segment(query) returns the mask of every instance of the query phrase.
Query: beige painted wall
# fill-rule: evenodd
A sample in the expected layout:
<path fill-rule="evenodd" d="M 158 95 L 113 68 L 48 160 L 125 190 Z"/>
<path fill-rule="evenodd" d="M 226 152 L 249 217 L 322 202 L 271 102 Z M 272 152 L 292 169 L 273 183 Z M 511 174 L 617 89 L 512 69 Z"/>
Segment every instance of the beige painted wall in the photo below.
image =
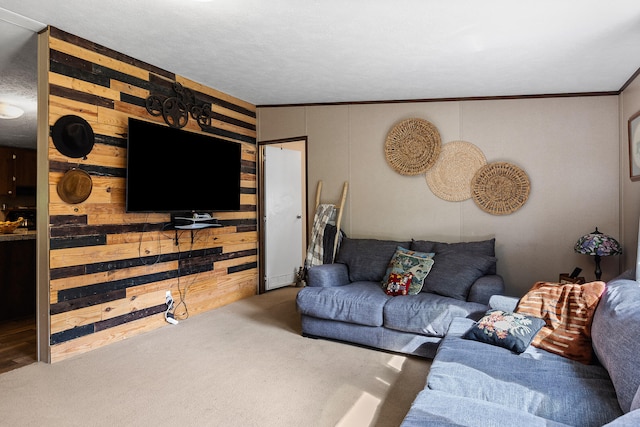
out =
<path fill-rule="evenodd" d="M 574 253 L 573 246 L 580 235 L 593 231 L 595 227 L 618 238 L 620 233 L 619 194 L 620 166 L 619 137 L 619 105 L 617 96 L 534 99 L 341 105 L 258 108 L 258 139 L 263 140 L 308 135 L 309 192 L 312 200 L 318 180 L 324 180 L 323 201 L 338 201 L 343 181 L 349 181 L 350 185 L 342 228 L 349 237 L 408 239 L 426 239 L 452 242 L 495 238 L 499 273 L 504 277 L 509 295 L 522 295 L 536 280 L 558 280 L 558 273 L 567 272 L 580 265 L 587 280 L 594 280 L 593 258 Z M 473 201 L 449 202 L 440 199 L 431 192 L 423 176 L 406 177 L 394 172 L 386 163 L 383 148 L 387 133 L 398 122 L 411 116 L 429 120 L 439 129 L 443 143 L 463 139 L 480 147 L 489 162 L 508 161 L 520 166 L 530 176 L 531 188 L 529 200 L 520 210 L 508 216 L 494 216 L 481 211 Z M 619 273 L 618 259 L 604 259 L 602 266 L 605 280 Z"/>
<path fill-rule="evenodd" d="M 638 243 L 638 223 L 640 216 L 640 181 L 633 182 L 630 180 L 629 165 L 628 119 L 634 114 L 640 110 L 640 78 L 636 78 L 620 96 L 621 112 L 620 117 L 621 121 L 620 125 L 621 129 L 620 149 L 621 157 L 621 177 L 622 207 L 623 239 L 626 249 L 624 259 L 625 268 L 631 268 L 635 266 Z"/>

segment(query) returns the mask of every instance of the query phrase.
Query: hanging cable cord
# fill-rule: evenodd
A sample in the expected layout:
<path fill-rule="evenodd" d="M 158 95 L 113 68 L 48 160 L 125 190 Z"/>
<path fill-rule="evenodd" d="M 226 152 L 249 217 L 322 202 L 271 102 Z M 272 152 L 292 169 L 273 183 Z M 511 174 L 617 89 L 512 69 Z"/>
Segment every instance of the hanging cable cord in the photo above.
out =
<path fill-rule="evenodd" d="M 179 296 L 179 301 L 176 305 L 174 310 L 174 314 L 178 311 L 178 307 L 183 306 L 184 310 L 183 314 L 179 320 L 185 320 L 189 317 L 189 313 L 188 308 L 186 302 L 186 297 L 188 286 L 188 284 L 183 286 L 181 278 L 182 278 L 181 265 L 182 252 L 178 244 L 178 254 L 177 283 L 177 288 Z M 194 240 L 192 239 L 188 253 L 189 254 L 187 258 L 190 258 L 193 251 Z M 197 236 L 199 230 L 195 230 L 195 235 Z"/>
<path fill-rule="evenodd" d="M 146 232 L 146 230 L 148 223 L 148 214 L 147 214 L 143 223 L 142 229 L 139 236 L 138 249 L 138 256 L 140 260 L 142 265 L 152 265 L 156 264 L 160 261 L 162 254 L 162 246 L 160 240 L 160 234 L 157 235 L 156 241 L 157 249 L 157 253 L 153 262 L 147 262 L 146 259 L 147 257 L 142 257 L 142 251 L 143 237 Z M 162 228 L 161 233 L 165 231 L 168 225 L 169 224 L 164 224 Z"/>

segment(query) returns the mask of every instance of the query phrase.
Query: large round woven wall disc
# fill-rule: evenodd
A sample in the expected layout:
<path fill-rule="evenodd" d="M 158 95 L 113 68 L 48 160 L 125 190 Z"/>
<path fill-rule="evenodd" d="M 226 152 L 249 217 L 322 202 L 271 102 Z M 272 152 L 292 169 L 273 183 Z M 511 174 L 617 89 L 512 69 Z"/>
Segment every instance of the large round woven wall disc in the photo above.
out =
<path fill-rule="evenodd" d="M 528 177 L 524 171 L 515 165 L 505 162 L 495 162 L 487 165 L 478 170 L 473 179 L 471 188 L 474 201 L 483 211 L 496 215 L 504 215 L 512 213 L 519 209 L 527 201 L 530 190 L 530 182 Z"/>
<path fill-rule="evenodd" d="M 440 135 L 436 127 L 431 123 L 423 119 L 412 118 L 403 121 L 394 126 L 388 134 L 386 140 L 384 147 L 386 160 L 391 167 L 397 172 L 403 175 L 417 175 L 425 172 L 434 165 L 441 151 L 441 140 Z"/>
<path fill-rule="evenodd" d="M 466 141 L 454 141 L 443 144 L 440 155 L 435 164 L 426 173 L 426 180 L 428 185 L 433 193 L 440 198 L 449 201 L 463 201 L 471 198 L 471 182 L 476 172 L 487 163 L 484 155 L 478 147 Z"/>

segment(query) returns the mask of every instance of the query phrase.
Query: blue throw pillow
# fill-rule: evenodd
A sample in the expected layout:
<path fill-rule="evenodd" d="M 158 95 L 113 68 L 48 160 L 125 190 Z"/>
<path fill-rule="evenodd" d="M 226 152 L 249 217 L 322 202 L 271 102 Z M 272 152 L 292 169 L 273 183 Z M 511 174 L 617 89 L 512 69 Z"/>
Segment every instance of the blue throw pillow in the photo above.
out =
<path fill-rule="evenodd" d="M 412 277 L 410 286 L 408 292 L 409 295 L 417 295 L 422 289 L 425 279 L 431 270 L 434 263 L 433 257 L 435 253 L 424 253 L 414 251 L 398 246 L 388 265 L 385 275 L 382 281 L 383 288 L 386 289 L 389 284 L 389 279 L 392 274 L 396 274 L 402 276 L 411 273 Z"/>
<path fill-rule="evenodd" d="M 470 339 L 502 347 L 518 353 L 524 352 L 535 336 L 542 328 L 546 324 L 543 319 L 528 315 L 506 311 L 498 310 L 488 310 L 484 317 L 474 324 L 462 337 L 466 339 Z"/>

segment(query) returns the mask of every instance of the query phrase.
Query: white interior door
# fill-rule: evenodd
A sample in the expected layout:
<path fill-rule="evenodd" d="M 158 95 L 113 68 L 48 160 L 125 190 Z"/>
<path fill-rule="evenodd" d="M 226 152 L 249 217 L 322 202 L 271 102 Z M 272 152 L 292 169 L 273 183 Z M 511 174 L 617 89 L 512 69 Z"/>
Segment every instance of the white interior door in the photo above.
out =
<path fill-rule="evenodd" d="M 300 151 L 266 145 L 264 149 L 264 191 L 265 215 L 264 219 L 265 241 L 265 290 L 271 290 L 280 287 L 289 285 L 295 282 L 295 274 L 303 264 L 302 237 L 303 222 L 302 213 L 302 159 Z"/>

